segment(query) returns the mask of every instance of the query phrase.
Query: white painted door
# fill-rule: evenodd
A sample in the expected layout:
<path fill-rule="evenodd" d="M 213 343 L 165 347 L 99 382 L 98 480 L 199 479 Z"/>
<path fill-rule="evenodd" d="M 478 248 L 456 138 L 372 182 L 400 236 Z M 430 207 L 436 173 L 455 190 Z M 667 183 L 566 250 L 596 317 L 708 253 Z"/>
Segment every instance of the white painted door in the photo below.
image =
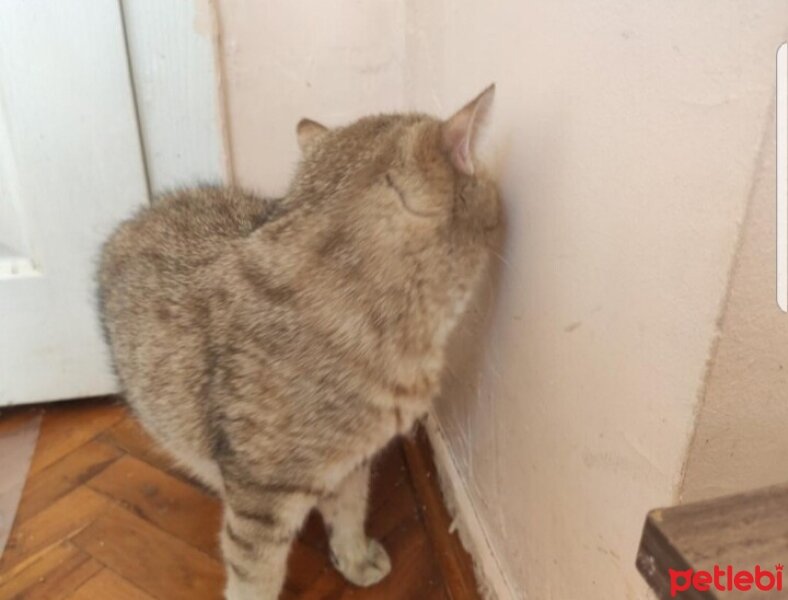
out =
<path fill-rule="evenodd" d="M 99 245 L 116 223 L 147 201 L 147 186 L 128 65 L 121 10 L 117 2 L 3 0 L 0 4 L 0 405 L 95 395 L 115 390 L 96 318 L 93 277 Z"/>
<path fill-rule="evenodd" d="M 116 390 L 96 313 L 94 273 L 101 244 L 117 223 L 148 202 L 149 193 L 200 181 L 217 182 L 227 180 L 216 57 L 216 21 L 211 0 L 133 0 L 90 2 L 79 0 L 0 0 L 0 406 L 105 394 Z"/>

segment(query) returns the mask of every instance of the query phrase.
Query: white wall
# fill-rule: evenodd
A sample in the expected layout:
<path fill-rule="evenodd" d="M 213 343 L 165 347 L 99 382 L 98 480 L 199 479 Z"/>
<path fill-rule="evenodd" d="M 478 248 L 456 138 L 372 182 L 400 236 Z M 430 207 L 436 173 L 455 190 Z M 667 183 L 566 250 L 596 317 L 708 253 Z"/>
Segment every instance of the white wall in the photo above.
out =
<path fill-rule="evenodd" d="M 788 0 L 686 2 L 505 0 L 487 2 L 428 0 L 254 2 L 219 0 L 231 147 L 237 180 L 266 193 L 283 192 L 297 156 L 293 126 L 302 115 L 337 124 L 367 113 L 407 106 L 446 115 L 493 80 L 499 85 L 489 144 L 506 203 L 508 233 L 497 272 L 463 332 L 465 355 L 457 357 L 438 414 L 458 471 L 516 596 L 537 600 L 643 598 L 647 592 L 633 564 L 645 511 L 676 500 L 733 256 L 771 106 L 774 49 L 788 34 Z"/>
<path fill-rule="evenodd" d="M 774 52 L 788 33 L 788 2 L 720 2 L 552 1 L 408 2 L 407 100 L 414 106 L 444 114 L 490 81 L 499 83 L 492 138 L 508 212 L 508 233 L 498 295 L 492 303 L 479 377 L 456 377 L 438 411 L 458 466 L 511 583 L 525 597 L 540 600 L 639 598 L 646 594 L 633 564 L 643 518 L 649 508 L 674 502 L 737 238 L 773 93 Z"/>
<path fill-rule="evenodd" d="M 314 2 L 309 0 L 279 0 L 260 2 L 253 0 L 218 0 L 229 120 L 229 135 L 235 175 L 238 182 L 268 195 L 278 195 L 285 191 L 298 156 L 294 127 L 300 118 L 307 116 L 330 126 L 347 123 L 366 113 L 397 110 L 401 107 L 404 45 L 404 6 L 400 0 Z"/>
<path fill-rule="evenodd" d="M 762 155 L 750 192 L 751 199 L 735 266 L 719 339 L 706 385 L 681 492 L 682 500 L 689 501 L 717 496 L 784 482 L 786 478 L 785 461 L 788 456 L 788 317 L 778 309 L 775 299 L 775 136 L 774 120 L 770 119 L 765 129 Z"/>

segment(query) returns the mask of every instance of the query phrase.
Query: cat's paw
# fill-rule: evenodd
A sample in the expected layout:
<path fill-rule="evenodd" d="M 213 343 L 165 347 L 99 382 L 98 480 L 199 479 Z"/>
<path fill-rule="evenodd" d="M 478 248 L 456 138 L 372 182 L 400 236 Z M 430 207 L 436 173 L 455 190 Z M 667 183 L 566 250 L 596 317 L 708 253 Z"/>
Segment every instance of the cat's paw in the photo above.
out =
<path fill-rule="evenodd" d="M 350 582 L 361 587 L 367 587 L 375 584 L 382 580 L 391 571 L 391 563 L 387 552 L 380 543 L 372 539 L 367 539 L 365 544 L 356 544 L 353 548 L 343 547 L 332 549 L 332 562 L 339 572 Z"/>

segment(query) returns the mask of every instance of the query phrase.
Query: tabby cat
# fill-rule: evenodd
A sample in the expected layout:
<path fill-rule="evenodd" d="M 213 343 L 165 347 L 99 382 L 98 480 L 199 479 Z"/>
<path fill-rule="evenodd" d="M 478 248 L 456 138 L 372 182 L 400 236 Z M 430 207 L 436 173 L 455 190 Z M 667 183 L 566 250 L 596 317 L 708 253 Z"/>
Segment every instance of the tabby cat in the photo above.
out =
<path fill-rule="evenodd" d="M 279 200 L 261 199 L 233 188 L 203 187 L 167 194 L 118 227 L 103 249 L 98 277 L 100 307 L 116 370 L 130 406 L 148 431 L 188 469 L 223 498 L 224 516 L 221 543 L 228 576 L 227 600 L 272 600 L 280 596 L 290 544 L 310 509 L 318 507 L 329 529 L 332 558 L 337 569 L 352 583 L 368 587 L 386 576 L 391 567 L 385 548 L 364 534 L 370 459 L 393 437 L 409 430 L 438 392 L 447 338 L 480 280 L 499 221 L 499 202 L 495 185 L 478 165 L 473 150 L 479 127 L 488 111 L 495 91 L 492 85 L 445 122 L 418 113 L 372 116 L 333 130 L 305 118 L 296 129 L 303 156 L 287 194 Z"/>

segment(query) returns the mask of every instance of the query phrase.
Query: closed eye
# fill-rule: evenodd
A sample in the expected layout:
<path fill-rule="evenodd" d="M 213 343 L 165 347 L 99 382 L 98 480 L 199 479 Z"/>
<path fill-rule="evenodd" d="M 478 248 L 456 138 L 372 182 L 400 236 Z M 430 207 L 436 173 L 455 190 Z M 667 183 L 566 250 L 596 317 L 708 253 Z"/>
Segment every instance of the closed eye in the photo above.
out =
<path fill-rule="evenodd" d="M 404 205 L 405 203 L 404 195 L 402 191 L 393 181 L 390 175 L 387 173 L 385 177 L 387 185 L 397 192 L 399 196 Z"/>
<path fill-rule="evenodd" d="M 429 213 L 419 211 L 409 206 L 404 193 L 402 189 L 394 182 L 392 177 L 387 173 L 385 176 L 385 181 L 390 188 L 396 192 L 404 208 L 409 212 L 420 217 L 433 217 L 439 215 L 438 211 Z"/>

